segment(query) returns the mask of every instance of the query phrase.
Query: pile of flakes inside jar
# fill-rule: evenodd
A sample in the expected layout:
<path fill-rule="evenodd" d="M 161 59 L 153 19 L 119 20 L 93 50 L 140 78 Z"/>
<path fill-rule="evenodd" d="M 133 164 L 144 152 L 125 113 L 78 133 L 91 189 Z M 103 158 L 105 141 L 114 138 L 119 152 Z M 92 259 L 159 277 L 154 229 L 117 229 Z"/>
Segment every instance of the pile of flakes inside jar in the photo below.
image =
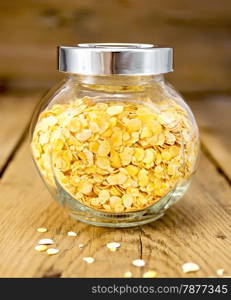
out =
<path fill-rule="evenodd" d="M 178 182 L 189 177 L 193 171 L 197 152 L 197 145 L 196 134 L 185 110 L 170 98 L 155 103 L 150 101 L 141 104 L 137 102 L 98 102 L 94 99 L 85 97 L 62 104 L 56 104 L 41 113 L 39 120 L 34 131 L 32 143 L 33 154 L 38 167 L 46 180 L 50 185 L 55 185 L 54 176 L 61 186 L 78 201 L 87 206 L 101 211 L 118 213 L 141 210 L 155 203 L 171 191 Z"/>

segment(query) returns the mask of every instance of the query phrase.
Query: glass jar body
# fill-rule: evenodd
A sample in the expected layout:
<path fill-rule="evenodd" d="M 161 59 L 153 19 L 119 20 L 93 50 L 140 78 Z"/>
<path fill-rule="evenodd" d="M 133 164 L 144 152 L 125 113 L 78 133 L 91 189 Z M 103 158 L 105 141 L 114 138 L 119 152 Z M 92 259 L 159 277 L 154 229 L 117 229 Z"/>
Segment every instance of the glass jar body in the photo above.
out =
<path fill-rule="evenodd" d="M 94 225 L 112 227 L 131 227 L 151 222 L 161 217 L 170 206 L 183 196 L 189 186 L 191 175 L 195 172 L 199 148 L 199 137 L 197 125 L 190 109 L 179 94 L 169 85 L 165 81 L 163 75 L 151 76 L 129 76 L 125 75 L 99 76 L 85 76 L 68 74 L 67 78 L 54 90 L 44 97 L 35 111 L 31 127 L 31 143 L 34 160 L 38 170 L 42 178 L 55 199 L 68 210 L 71 215 L 78 220 Z M 103 167 L 102 162 L 110 165 Z M 105 144 L 108 148 L 105 154 Z M 122 182 L 125 177 L 127 182 Z M 73 126 L 73 119 L 76 120 Z"/>

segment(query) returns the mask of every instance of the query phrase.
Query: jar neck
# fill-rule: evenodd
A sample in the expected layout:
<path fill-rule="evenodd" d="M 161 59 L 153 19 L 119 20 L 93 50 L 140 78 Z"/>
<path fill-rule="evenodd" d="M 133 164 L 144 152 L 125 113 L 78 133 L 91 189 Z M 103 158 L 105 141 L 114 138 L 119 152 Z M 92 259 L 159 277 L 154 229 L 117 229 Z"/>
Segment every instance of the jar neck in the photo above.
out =
<path fill-rule="evenodd" d="M 67 73 L 67 78 L 75 84 L 95 85 L 118 86 L 132 86 L 149 85 L 154 83 L 163 82 L 164 80 L 164 75 L 162 74 L 145 76 L 129 75 L 115 75 L 101 76 L 85 75 L 81 75 Z"/>

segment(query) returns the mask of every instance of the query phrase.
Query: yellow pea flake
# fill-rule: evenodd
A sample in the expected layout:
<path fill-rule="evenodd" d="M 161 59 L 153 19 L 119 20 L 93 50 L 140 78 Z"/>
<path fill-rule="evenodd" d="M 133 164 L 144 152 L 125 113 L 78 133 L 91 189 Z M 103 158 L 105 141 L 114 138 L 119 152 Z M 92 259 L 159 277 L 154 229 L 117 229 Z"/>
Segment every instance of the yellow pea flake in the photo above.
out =
<path fill-rule="evenodd" d="M 52 116 L 48 116 L 50 117 L 47 117 L 43 119 L 44 123 L 45 123 L 49 126 L 53 126 L 57 124 L 58 121 L 56 117 Z"/>
<path fill-rule="evenodd" d="M 107 108 L 107 113 L 111 116 L 117 115 L 121 113 L 122 113 L 123 109 L 123 106 L 115 105 L 113 106 L 111 106 Z"/>
<path fill-rule="evenodd" d="M 110 251 L 114 252 L 120 247 L 120 243 L 116 242 L 109 242 L 111 243 L 107 243 L 107 247 Z"/>
<path fill-rule="evenodd" d="M 64 145 L 64 141 L 66 141 L 62 138 L 55 138 L 55 139 L 52 145 L 53 145 L 53 149 L 54 151 L 58 151 L 62 150 L 62 149 Z"/>
<path fill-rule="evenodd" d="M 83 194 L 87 194 L 91 193 L 93 186 L 92 184 L 87 182 L 83 182 L 80 186 L 79 188 L 79 192 Z"/>
<path fill-rule="evenodd" d="M 157 272 L 155 271 L 148 271 L 143 274 L 143 278 L 153 278 L 157 277 Z"/>
<path fill-rule="evenodd" d="M 70 231 L 66 234 L 70 237 L 76 237 L 77 235 L 77 233 L 72 231 Z"/>
<path fill-rule="evenodd" d="M 144 149 L 140 148 L 136 148 L 135 151 L 134 156 L 137 161 L 142 161 L 144 157 L 145 154 Z"/>
<path fill-rule="evenodd" d="M 43 227 L 39 228 L 36 230 L 41 233 L 44 233 L 48 231 L 48 229 Z"/>
<path fill-rule="evenodd" d="M 146 149 L 145 152 L 143 160 L 143 162 L 149 165 L 150 164 L 154 163 L 155 155 L 155 151 L 152 149 Z"/>
<path fill-rule="evenodd" d="M 224 274 L 224 269 L 218 269 L 216 272 L 218 276 L 223 276 Z"/>
<path fill-rule="evenodd" d="M 128 132 L 124 132 L 123 135 L 123 139 L 124 141 L 128 141 L 130 138 L 130 134 Z"/>
<path fill-rule="evenodd" d="M 100 168 L 104 170 L 106 170 L 110 168 L 110 160 L 108 158 L 104 157 L 98 157 L 96 163 L 96 165 Z"/>
<path fill-rule="evenodd" d="M 48 246 L 44 245 L 37 245 L 37 247 L 36 245 L 34 249 L 39 252 L 45 252 L 48 248 Z"/>
<path fill-rule="evenodd" d="M 46 133 L 42 133 L 39 138 L 39 143 L 42 145 L 44 145 L 48 143 L 49 141 L 50 135 L 49 137 L 49 132 L 44 132 Z"/>
<path fill-rule="evenodd" d="M 99 148 L 99 143 L 96 141 L 92 141 L 94 142 L 90 142 L 89 145 L 89 150 L 94 153 L 97 153 Z"/>
<path fill-rule="evenodd" d="M 126 169 L 128 173 L 131 177 L 134 177 L 139 172 L 139 168 L 133 165 L 130 165 L 126 167 Z"/>
<path fill-rule="evenodd" d="M 141 139 L 151 137 L 153 135 L 152 131 L 149 127 L 145 126 L 145 128 L 144 126 L 141 132 L 141 136 L 140 134 Z"/>
<path fill-rule="evenodd" d="M 124 174 L 120 172 L 120 173 L 113 175 L 115 174 L 108 176 L 107 180 L 110 185 L 119 185 L 125 183 L 126 179 L 127 181 L 127 176 Z"/>
<path fill-rule="evenodd" d="M 165 161 L 169 161 L 172 157 L 171 153 L 167 150 L 163 150 L 165 151 L 162 151 L 161 156 L 162 154 L 162 159 Z"/>
<path fill-rule="evenodd" d="M 200 268 L 196 263 L 190 262 L 188 262 L 182 265 L 182 269 L 184 273 L 195 272 L 200 270 Z"/>
<path fill-rule="evenodd" d="M 93 263 L 94 262 L 94 258 L 90 257 L 84 257 L 83 260 L 84 261 L 89 264 Z"/>
<path fill-rule="evenodd" d="M 120 168 L 121 166 L 121 161 L 120 156 L 117 151 L 112 150 L 110 156 L 111 166 L 115 168 Z"/>
<path fill-rule="evenodd" d="M 126 124 L 127 127 L 129 131 L 137 131 L 141 129 L 142 123 L 139 119 L 131 119 L 127 121 Z"/>
<path fill-rule="evenodd" d="M 110 193 L 106 190 L 101 190 L 98 195 L 99 200 L 101 203 L 105 203 L 108 199 L 109 201 L 110 195 Z"/>
<path fill-rule="evenodd" d="M 147 170 L 143 169 L 142 168 L 139 172 L 138 177 L 138 181 L 140 186 L 144 187 L 149 183 L 149 179 Z"/>
<path fill-rule="evenodd" d="M 104 142 L 100 143 L 98 150 L 98 154 L 101 156 L 106 156 L 110 153 L 111 147 L 109 142 L 107 141 L 102 141 Z"/>
<path fill-rule="evenodd" d="M 120 207 L 122 203 L 122 199 L 121 198 L 116 196 L 112 196 L 111 198 L 110 196 L 110 204 L 112 208 L 119 207 Z"/>
<path fill-rule="evenodd" d="M 132 195 L 126 194 L 124 196 L 123 194 L 122 201 L 123 199 L 123 204 L 125 207 L 126 208 L 130 208 L 132 205 L 134 201 L 134 199 Z"/>
<path fill-rule="evenodd" d="M 128 271 L 124 273 L 124 277 L 127 278 L 131 278 L 132 276 L 132 272 Z"/>
<path fill-rule="evenodd" d="M 94 133 L 96 133 L 100 131 L 100 126 L 95 122 L 90 122 L 89 126 L 90 130 Z"/>
<path fill-rule="evenodd" d="M 113 132 L 113 133 L 111 137 L 111 141 L 114 146 L 114 147 L 118 147 L 122 145 L 123 141 L 123 134 L 121 130 L 117 129 Z"/>
<path fill-rule="evenodd" d="M 81 124 L 77 117 L 76 117 L 72 119 L 68 125 L 68 128 L 70 131 L 76 133 L 74 132 L 79 132 L 81 127 Z"/>
<path fill-rule="evenodd" d="M 108 249 L 112 252 L 118 251 L 117 250 L 117 248 L 116 247 L 112 247 Z"/>
<path fill-rule="evenodd" d="M 57 168 L 63 171 L 65 171 L 69 170 L 71 166 L 70 164 L 70 160 L 68 156 L 64 154 L 61 154 L 57 157 L 56 157 L 54 162 L 56 167 Z"/>
<path fill-rule="evenodd" d="M 41 245 L 50 245 L 54 244 L 54 241 L 51 239 L 46 238 L 44 239 L 39 240 L 38 244 Z"/>
<path fill-rule="evenodd" d="M 81 132 L 77 134 L 76 133 L 76 137 L 79 141 L 83 142 L 88 140 L 92 135 L 92 131 L 90 130 L 86 130 L 88 129 L 84 130 Z"/>
<path fill-rule="evenodd" d="M 132 264 L 137 267 L 144 267 L 145 265 L 145 261 L 141 259 L 137 259 L 133 260 Z"/>
<path fill-rule="evenodd" d="M 123 166 L 125 166 L 131 163 L 132 159 L 133 152 L 134 152 L 132 148 L 128 147 L 127 147 L 123 150 L 124 151 L 120 153 L 120 158 Z"/>
<path fill-rule="evenodd" d="M 59 253 L 59 250 L 54 248 L 50 248 L 46 250 L 46 253 L 49 255 L 55 255 Z"/>

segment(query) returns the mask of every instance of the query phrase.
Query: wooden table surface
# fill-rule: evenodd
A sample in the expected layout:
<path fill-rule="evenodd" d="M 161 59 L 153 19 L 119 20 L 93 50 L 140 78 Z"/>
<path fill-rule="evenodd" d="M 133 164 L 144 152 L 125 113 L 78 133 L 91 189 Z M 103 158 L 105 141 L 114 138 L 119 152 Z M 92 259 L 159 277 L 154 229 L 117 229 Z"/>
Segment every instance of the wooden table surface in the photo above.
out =
<path fill-rule="evenodd" d="M 231 99 L 227 96 L 202 96 L 197 99 L 190 99 L 190 104 L 200 125 L 202 145 L 201 157 L 198 171 L 193 179 L 192 185 L 183 199 L 167 211 L 166 215 L 157 221 L 147 225 L 129 229 L 122 229 L 100 228 L 80 223 L 70 218 L 64 210 L 52 199 L 38 175 L 32 162 L 28 141 L 28 126 L 33 109 L 40 96 L 36 94 L 26 96 L 10 94 L 0 96 L 0 118 L 1 122 L 0 139 L 0 244 L 0 277 L 122 277 L 126 271 L 131 271 L 134 277 L 141 277 L 146 270 L 156 270 L 158 277 L 217 277 L 216 269 L 225 269 L 225 276 L 231 276 L 231 190 L 230 186 L 231 174 L 231 119 Z M 51 238 L 55 241 L 55 245 L 60 251 L 58 255 L 52 256 L 36 252 L 34 248 L 40 238 Z M 189 261 L 197 263 L 200 267 L 200 271 L 185 275 L 182 271 L 182 264 Z M 115 252 L 109 251 L 105 245 L 113 240 L 121 243 L 120 249 Z M 132 259 L 141 258 L 146 261 L 146 267 L 138 268 L 132 265 Z M 95 261 L 90 265 L 81 259 L 89 256 L 95 257 Z M 74 231 L 78 232 L 78 237 L 67 237 L 67 231 Z M 39 233 L 35 230 L 40 227 L 45 227 L 49 229 L 47 233 Z M 78 248 L 80 243 L 86 245 L 82 248 Z"/>

